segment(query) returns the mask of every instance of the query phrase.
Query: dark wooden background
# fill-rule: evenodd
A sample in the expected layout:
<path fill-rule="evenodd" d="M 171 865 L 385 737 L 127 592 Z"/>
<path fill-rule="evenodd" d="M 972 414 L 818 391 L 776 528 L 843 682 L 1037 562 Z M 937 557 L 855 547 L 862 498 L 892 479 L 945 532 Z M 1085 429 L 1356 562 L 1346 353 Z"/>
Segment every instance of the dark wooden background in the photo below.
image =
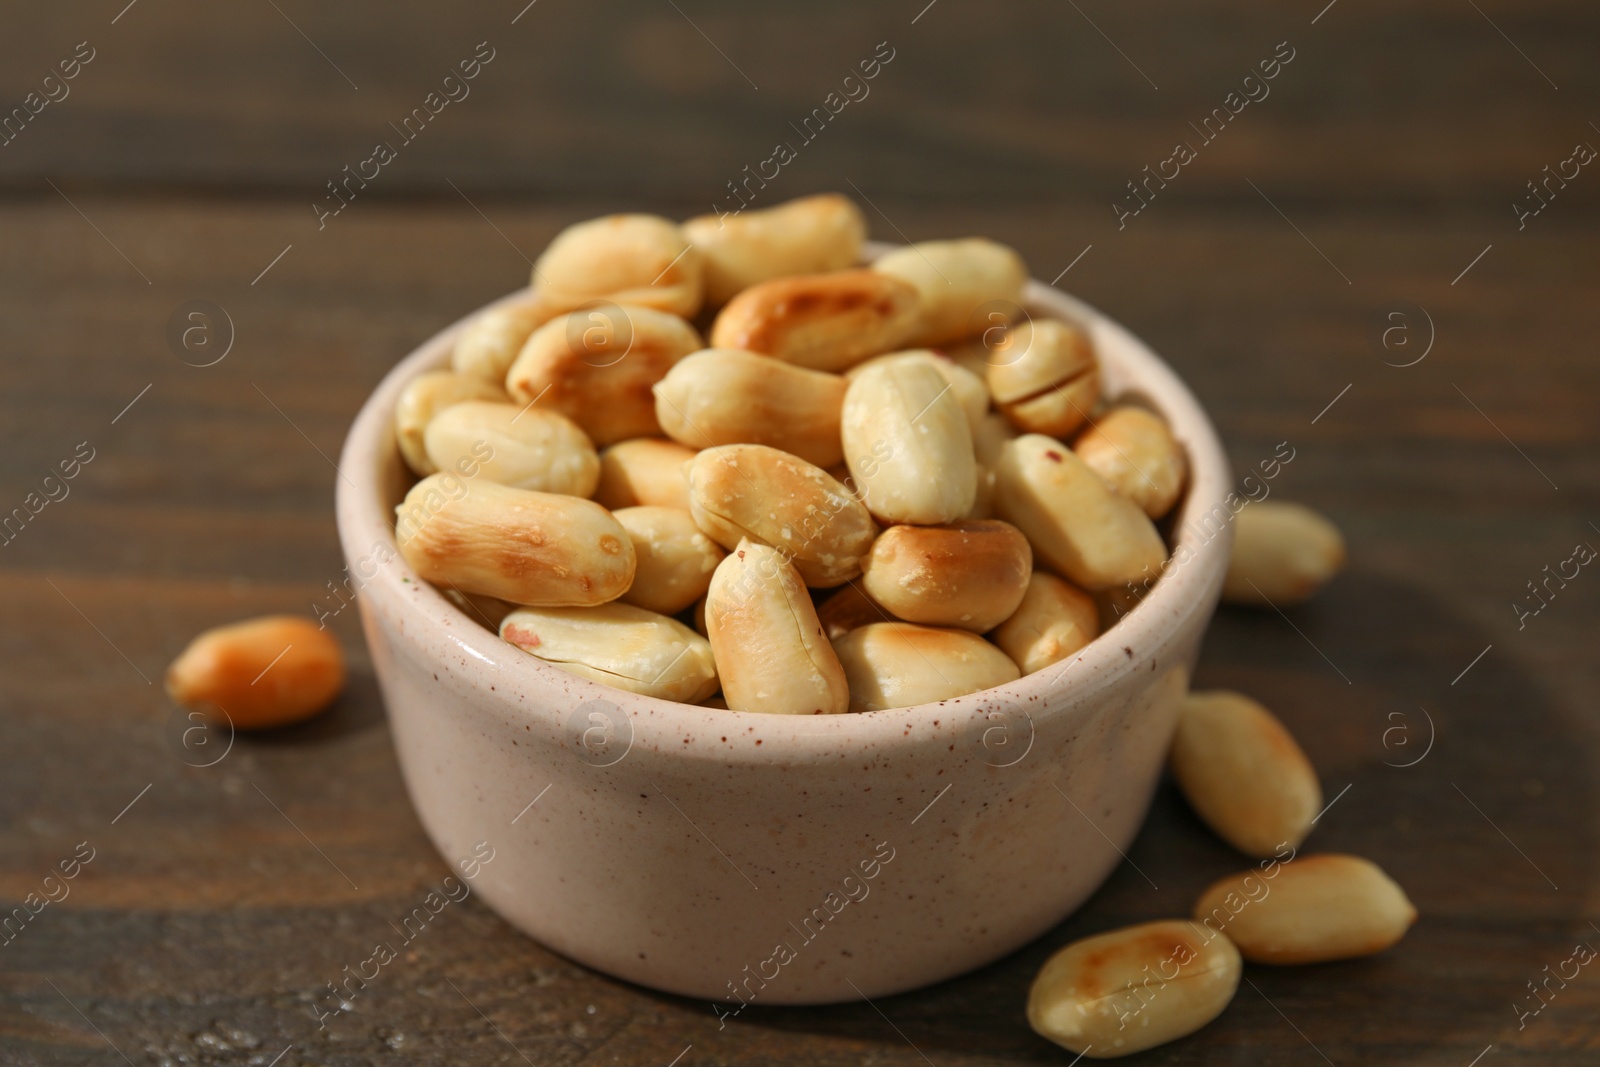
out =
<path fill-rule="evenodd" d="M 1582 541 L 1600 546 L 1599 172 L 1587 167 L 1520 231 L 1511 205 L 1579 142 L 1600 143 L 1600 10 L 1574 2 L 1455 0 L 1115 5 L 1104 0 L 997 5 L 958 0 L 751 6 L 708 0 L 344 4 L 96 0 L 0 9 L 0 108 L 14 107 L 84 40 L 96 57 L 0 154 L 0 513 L 19 505 L 83 441 L 95 458 L 0 554 L 0 900 L 12 907 L 86 840 L 95 860 L 0 953 L 0 1060 L 7 1064 L 574 1064 L 974 1064 L 1071 1062 L 1025 1027 L 1022 1001 L 1035 968 L 1060 943 L 1116 924 L 1184 913 L 1207 881 L 1242 865 L 1164 789 L 1131 859 L 1082 912 L 1012 959 L 921 993 L 825 1009 L 753 1009 L 721 1031 L 707 1005 L 632 988 L 569 963 L 516 934 L 475 901 L 451 909 L 327 1032 L 318 1032 L 308 1002 L 445 875 L 403 793 L 353 608 L 334 621 L 353 659 L 352 687 L 335 712 L 310 726 L 238 742 L 215 766 L 184 745 L 159 681 L 165 665 L 197 629 L 265 611 L 306 611 L 341 574 L 331 503 L 343 430 L 379 375 L 427 334 L 526 279 L 528 261 L 564 223 L 614 210 L 704 213 L 884 40 L 896 57 L 764 193 L 768 201 L 835 188 L 869 198 L 874 235 L 891 241 L 984 233 L 1019 247 L 1034 271 L 1114 314 L 1164 353 L 1208 404 L 1241 473 L 1287 440 L 1297 452 L 1271 491 L 1324 509 L 1349 535 L 1351 567 L 1320 599 L 1287 615 L 1224 609 L 1209 636 L 1197 684 L 1243 688 L 1279 711 L 1312 755 L 1333 804 L 1311 844 L 1374 857 L 1407 888 L 1423 917 L 1399 948 L 1372 960 L 1298 969 L 1251 968 L 1226 1016 L 1195 1037 L 1144 1056 L 1150 1064 L 1590 1064 L 1600 1043 L 1600 965 L 1533 1000 L 1528 988 L 1600 935 L 1597 811 L 1600 575 L 1588 567 L 1520 629 L 1512 604 Z M 319 232 L 310 204 L 484 40 L 495 60 L 351 205 Z M 1120 233 L 1110 203 L 1286 40 L 1295 60 Z M 168 316 L 195 298 L 226 308 L 236 337 L 225 360 L 201 369 L 179 360 L 165 338 Z M 994 870 L 994 908 L 1006 908 L 1007 871 Z"/>

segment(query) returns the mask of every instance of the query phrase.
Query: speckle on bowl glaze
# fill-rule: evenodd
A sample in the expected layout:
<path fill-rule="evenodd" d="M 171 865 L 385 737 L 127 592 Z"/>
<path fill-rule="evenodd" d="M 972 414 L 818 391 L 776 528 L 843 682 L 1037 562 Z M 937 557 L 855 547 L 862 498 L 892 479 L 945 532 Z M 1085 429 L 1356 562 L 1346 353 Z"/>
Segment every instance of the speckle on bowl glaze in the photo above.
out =
<path fill-rule="evenodd" d="M 405 780 L 423 825 L 452 868 L 484 841 L 495 851 L 473 882 L 477 894 L 512 925 L 577 961 L 640 984 L 728 1004 L 818 1003 L 889 994 L 936 982 L 994 960 L 1041 934 L 1085 901 L 1120 859 L 1146 814 L 1200 641 L 1219 594 L 1232 539 L 1223 503 L 1230 481 L 1225 455 L 1195 399 L 1165 364 L 1119 325 L 1049 286 L 1033 281 L 1026 296 L 1033 313 L 1071 318 L 1089 329 L 1100 355 L 1108 395 L 1136 394 L 1161 411 L 1190 456 L 1192 485 L 1175 521 L 1177 565 L 1120 624 L 1065 662 L 998 688 L 934 705 L 855 715 L 769 716 L 676 704 L 604 687 L 538 661 L 476 625 L 460 626 L 458 609 L 413 575 L 393 548 L 392 511 L 407 482 L 390 431 L 397 394 L 415 374 L 444 364 L 462 320 L 431 339 L 393 369 L 362 408 L 343 447 L 337 506 L 341 543 L 353 570 L 386 546 L 390 559 L 360 592 L 359 607 Z"/>

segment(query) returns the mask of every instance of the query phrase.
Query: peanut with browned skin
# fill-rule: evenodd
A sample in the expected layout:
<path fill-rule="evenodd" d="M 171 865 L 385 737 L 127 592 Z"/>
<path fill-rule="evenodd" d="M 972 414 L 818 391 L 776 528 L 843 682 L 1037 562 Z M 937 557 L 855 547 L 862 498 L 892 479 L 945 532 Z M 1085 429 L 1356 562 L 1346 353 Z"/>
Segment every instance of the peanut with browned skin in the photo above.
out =
<path fill-rule="evenodd" d="M 689 703 L 705 699 L 717 691 L 717 673 L 708 641 L 672 618 L 628 604 L 612 603 L 591 607 L 563 608 L 520 608 L 507 615 L 499 627 L 503 640 L 569 673 L 643 695 Z"/>
<path fill-rule="evenodd" d="M 1092 1058 L 1115 1058 L 1155 1047 L 1198 1030 L 1220 1015 L 1231 1001 L 1242 975 L 1241 955 L 1229 939 L 1188 920 L 1162 920 L 1106 932 L 1069 944 L 1048 959 L 1031 986 L 1026 1014 L 1033 1031 L 1068 1050 Z"/>
<path fill-rule="evenodd" d="M 982 237 L 955 240 L 922 242 L 888 252 L 873 263 L 873 270 L 905 280 L 917 288 L 920 298 L 920 318 L 907 343 L 919 345 L 943 345 L 1009 322 L 1019 309 L 1028 275 L 1026 265 L 1013 249 Z"/>
<path fill-rule="evenodd" d="M 1025 537 L 1012 524 L 997 520 L 963 520 L 940 526 L 896 525 L 879 536 L 863 561 L 861 585 L 867 594 L 901 620 L 936 626 L 948 626 L 984 633 L 1015 613 L 1027 589 L 1032 568 L 1032 551 Z"/>
<path fill-rule="evenodd" d="M 752 285 L 778 277 L 836 271 L 858 263 L 867 226 L 858 207 L 843 195 L 827 194 L 800 198 L 767 209 L 692 218 L 682 223 L 681 230 L 698 250 L 704 263 L 706 304 L 718 307 Z"/>
<path fill-rule="evenodd" d="M 430 476 L 413 487 L 397 510 L 397 538 L 403 558 L 422 578 L 438 585 L 532 606 L 590 606 L 614 600 L 630 587 L 636 567 L 635 552 L 627 532 L 603 507 L 576 497 L 515 489 L 482 479 L 459 478 L 451 474 Z"/>
<path fill-rule="evenodd" d="M 396 405 L 395 428 L 397 446 L 408 467 L 420 477 L 434 473 L 439 469 L 427 455 L 425 444 L 425 429 L 436 414 L 452 405 L 471 400 L 504 401 L 507 396 L 500 384 L 477 377 L 446 371 L 429 371 L 411 380 L 402 391 Z"/>
<path fill-rule="evenodd" d="M 184 708 L 224 716 L 235 727 L 246 730 L 282 726 L 308 719 L 334 702 L 344 686 L 345 671 L 342 651 L 334 636 L 309 620 L 293 616 L 268 616 L 207 630 L 195 638 L 167 669 L 166 688 L 171 698 Z"/>
<path fill-rule="evenodd" d="M 630 438 L 661 435 L 652 389 L 681 358 L 703 347 L 698 333 L 686 322 L 674 315 L 639 305 L 616 304 L 580 310 L 551 319 L 532 334 L 507 373 L 506 388 L 515 403 L 551 408 L 574 420 L 599 447 Z"/>
<path fill-rule="evenodd" d="M 785 714 L 838 714 L 849 709 L 850 696 L 843 670 L 825 635 L 807 591 L 797 572 L 777 550 L 745 539 L 722 561 L 713 577 L 705 605 L 706 626 L 728 705 L 732 710 Z"/>
<path fill-rule="evenodd" d="M 689 500 L 685 464 L 694 459 L 696 452 L 673 441 L 646 437 L 621 441 L 602 450 L 599 455 L 599 482 L 592 496 L 596 502 L 613 511 L 633 506 L 661 506 L 689 510 Z"/>
<path fill-rule="evenodd" d="M 861 562 L 879 531 L 867 510 L 848 489 L 818 467 L 766 445 L 725 445 L 702 451 L 689 467 L 691 513 L 699 528 L 724 547 L 732 550 L 744 538 L 779 549 L 790 560 L 808 586 L 824 588 L 838 585 L 860 574 Z"/>
<path fill-rule="evenodd" d="M 938 524 L 960 519 L 972 509 L 977 493 L 977 468 L 968 419 L 945 377 L 924 362 L 894 360 L 866 368 L 849 383 L 840 424 L 845 455 L 854 483 L 870 512 L 885 523 Z"/>
<path fill-rule="evenodd" d="M 823 469 L 841 462 L 840 418 L 847 382 L 837 375 L 807 369 L 756 353 L 714 348 L 692 353 L 674 366 L 654 388 L 657 418 L 666 435 L 683 444 L 698 449 L 730 444 L 762 444 L 793 454 Z"/>
<path fill-rule="evenodd" d="M 904 622 L 879 622 L 853 629 L 834 641 L 833 646 L 849 683 L 850 712 L 878 711 L 952 699 L 1013 681 L 1020 676 L 1017 666 L 1002 651 L 975 634 L 962 630 L 921 626 Z"/>
<path fill-rule="evenodd" d="M 1030 577 L 1027 589 L 1017 609 L 990 634 L 990 638 L 1016 662 L 1023 674 L 1030 674 L 1061 661 L 1078 651 L 1100 634 L 1097 605 L 1089 595 L 1049 573 L 1035 570 Z"/>
<path fill-rule="evenodd" d="M 679 226 L 668 219 L 642 214 L 615 214 L 575 224 L 560 232 L 537 260 L 531 276 L 539 300 L 563 312 L 597 301 L 639 305 L 684 317 L 693 316 L 701 307 L 703 292 L 703 265 L 698 251 L 691 246 Z"/>
<path fill-rule="evenodd" d="M 1341 853 L 1303 856 L 1273 867 L 1270 876 L 1253 870 L 1221 879 L 1206 890 L 1195 906 L 1195 918 L 1227 935 L 1250 962 L 1270 964 L 1307 964 L 1359 957 L 1383 951 L 1400 940 L 1417 918 L 1417 911 L 1399 885 L 1371 861 Z"/>
<path fill-rule="evenodd" d="M 1283 605 L 1299 603 L 1310 598 L 1341 570 L 1347 557 L 1343 538 L 1337 526 L 1309 507 L 1289 502 L 1264 501 L 1243 507 L 1234 520 L 1234 544 L 1221 598 L 1228 603 L 1255 605 Z"/>
<path fill-rule="evenodd" d="M 1027 434 L 1007 442 L 1002 448 L 996 472 L 995 508 L 998 515 L 1017 526 L 1029 539 L 1038 558 L 1085 590 L 1096 591 L 1127 583 L 1160 570 L 1166 559 L 1166 545 L 1150 520 L 1134 503 L 1108 486 L 1063 443 L 1041 434 Z"/>
<path fill-rule="evenodd" d="M 712 328 L 710 340 L 712 347 L 760 352 L 800 366 L 823 371 L 842 371 L 866 358 L 901 347 L 909 332 L 916 327 L 919 301 L 915 287 L 899 279 L 869 270 L 848 270 L 831 273 L 771 279 L 744 290 L 721 310 Z"/>
<path fill-rule="evenodd" d="M 1311 830 L 1311 822 L 1322 805 L 1322 794 L 1315 771 L 1293 737 L 1266 708 L 1240 693 L 1220 690 L 1191 692 L 1185 700 L 1169 754 L 1169 765 L 1177 784 L 1201 818 L 1219 835 L 1241 851 L 1259 858 L 1273 855 L 1281 845 L 1298 846 Z"/>

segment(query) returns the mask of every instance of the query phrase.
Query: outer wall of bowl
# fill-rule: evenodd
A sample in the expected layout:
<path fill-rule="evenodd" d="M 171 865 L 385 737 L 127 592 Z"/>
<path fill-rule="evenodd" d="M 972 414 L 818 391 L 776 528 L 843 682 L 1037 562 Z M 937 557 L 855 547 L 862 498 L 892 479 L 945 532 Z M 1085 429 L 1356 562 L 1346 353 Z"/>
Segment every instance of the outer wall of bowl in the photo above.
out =
<path fill-rule="evenodd" d="M 486 903 L 515 927 L 574 960 L 648 987 L 731 1003 L 821 1003 L 890 994 L 937 982 L 992 961 L 1035 938 L 1080 906 L 1120 860 L 1147 811 L 1201 639 L 1219 594 L 1233 532 L 1220 503 L 1230 488 L 1226 459 L 1199 405 L 1166 365 L 1119 325 L 1050 288 L 1033 282 L 1027 295 L 1032 311 L 1086 323 L 1100 352 L 1110 396 L 1135 393 L 1164 413 L 1191 457 L 1192 486 L 1176 528 L 1179 559 L 1138 607 L 1070 661 L 999 688 L 944 703 L 870 714 L 798 718 L 685 706 L 610 689 L 550 667 L 498 640 L 410 572 L 393 547 L 392 509 L 407 484 L 389 429 L 398 392 L 413 375 L 446 361 L 457 323 L 419 348 L 388 375 L 357 417 L 343 451 L 337 517 L 350 572 L 363 582 L 359 607 L 405 780 L 424 828 L 450 864 L 494 850 L 471 884 Z"/>

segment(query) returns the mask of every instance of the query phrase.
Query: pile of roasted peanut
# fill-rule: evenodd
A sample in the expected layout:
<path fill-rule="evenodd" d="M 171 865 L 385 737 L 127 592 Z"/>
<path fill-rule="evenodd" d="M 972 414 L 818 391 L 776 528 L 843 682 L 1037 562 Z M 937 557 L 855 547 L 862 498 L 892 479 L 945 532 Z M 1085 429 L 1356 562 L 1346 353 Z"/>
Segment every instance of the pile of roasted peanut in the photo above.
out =
<path fill-rule="evenodd" d="M 1144 1050 L 1198 1030 L 1224 1012 L 1242 979 L 1242 960 L 1269 965 L 1306 964 L 1347 959 L 1381 952 L 1401 939 L 1418 915 L 1402 889 L 1371 861 L 1345 854 L 1297 854 L 1324 808 L 1321 789 L 1313 767 L 1291 735 L 1265 707 L 1234 691 L 1191 692 L 1185 700 L 1169 756 L 1168 770 L 1199 818 L 1236 850 L 1261 861 L 1256 866 L 1218 880 L 1201 894 L 1190 919 L 1159 920 L 1091 936 L 1068 945 L 1048 959 L 1031 987 L 1026 1014 L 1035 1032 L 1071 1050 L 1095 1058 L 1110 1058 Z"/>
<path fill-rule="evenodd" d="M 908 245 L 860 269 L 865 222 L 848 199 L 817 195 L 765 210 L 677 223 L 648 215 L 615 215 L 567 228 L 539 258 L 528 295 L 478 315 L 456 339 L 450 369 L 424 373 L 406 385 L 395 412 L 398 450 L 419 479 L 397 509 L 396 540 L 409 566 L 509 643 L 565 671 L 641 694 L 744 711 L 801 714 L 878 711 L 959 697 L 1065 661 L 1136 603 L 1163 571 L 1169 548 L 1160 528 L 1186 487 L 1186 455 L 1157 412 L 1103 396 L 1096 354 L 1083 327 L 1022 311 L 1026 268 L 1014 251 L 982 238 Z M 1170 773 L 1201 819 L 1259 866 L 1217 882 L 1196 903 L 1193 920 L 1164 920 L 1089 937 L 1055 953 L 1034 981 L 1026 1014 L 1038 1034 L 1092 1058 L 1130 1054 L 1195 1031 L 1223 1012 L 1240 982 L 1242 963 L 1302 964 L 1375 953 L 1400 940 L 1417 915 L 1403 891 L 1372 863 L 1349 855 L 1296 855 L 1323 807 L 1317 774 L 1272 713 L 1239 693 L 1196 692 L 1187 696 L 1170 753 Z M 337 643 L 307 620 L 271 617 L 203 633 L 170 667 L 167 690 L 183 706 L 224 713 L 241 728 L 276 726 L 312 715 L 335 699 L 345 676 Z M 1280 606 L 1309 598 L 1343 566 L 1344 541 L 1332 523 L 1300 505 L 1258 502 L 1238 511 L 1224 600 Z"/>
<path fill-rule="evenodd" d="M 753 712 L 811 714 L 872 711 L 949 699 L 1005 683 L 1070 657 L 1157 580 L 1169 552 L 1156 523 L 1174 509 L 1186 482 L 1186 456 L 1159 414 L 1132 403 L 1107 403 L 1091 337 L 1079 324 L 1031 316 L 1021 308 L 1028 271 L 1014 250 L 981 238 L 902 247 L 861 268 L 865 221 L 843 196 L 814 196 L 762 211 L 676 223 L 649 215 L 617 215 L 570 226 L 537 259 L 528 297 L 484 312 L 459 334 L 450 367 L 409 382 L 396 411 L 396 440 L 418 481 L 397 510 L 397 541 L 408 564 L 514 645 L 562 669 L 641 694 Z"/>

